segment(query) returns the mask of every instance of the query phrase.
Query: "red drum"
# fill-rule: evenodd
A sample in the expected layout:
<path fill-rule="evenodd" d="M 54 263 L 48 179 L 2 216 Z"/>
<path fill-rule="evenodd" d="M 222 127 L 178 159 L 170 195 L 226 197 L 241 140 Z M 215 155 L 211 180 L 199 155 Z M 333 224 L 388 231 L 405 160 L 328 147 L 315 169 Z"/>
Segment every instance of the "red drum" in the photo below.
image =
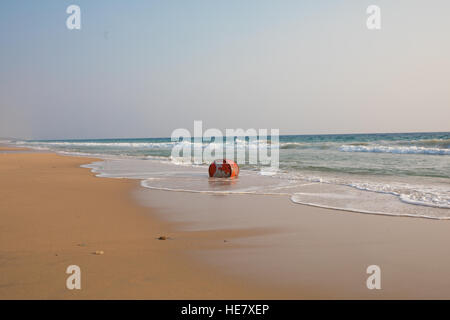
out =
<path fill-rule="evenodd" d="M 222 178 L 229 178 L 238 177 L 239 172 L 239 168 L 238 166 L 234 161 L 226 159 L 222 159 L 224 160 L 215 160 L 209 167 L 209 176 L 211 177 Z"/>

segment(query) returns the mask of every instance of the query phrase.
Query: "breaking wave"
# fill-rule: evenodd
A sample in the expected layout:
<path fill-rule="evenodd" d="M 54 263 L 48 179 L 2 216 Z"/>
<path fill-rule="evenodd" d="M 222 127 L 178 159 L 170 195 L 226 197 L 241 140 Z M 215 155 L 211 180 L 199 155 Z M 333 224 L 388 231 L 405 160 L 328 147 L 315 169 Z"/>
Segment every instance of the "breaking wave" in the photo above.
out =
<path fill-rule="evenodd" d="M 450 155 L 450 149 L 430 148 L 415 146 L 404 147 L 400 146 L 393 146 L 373 145 L 369 146 L 363 145 L 343 145 L 338 149 L 343 152 L 356 152 L 379 153 L 383 153 L 406 154 L 419 154 L 442 155 Z"/>

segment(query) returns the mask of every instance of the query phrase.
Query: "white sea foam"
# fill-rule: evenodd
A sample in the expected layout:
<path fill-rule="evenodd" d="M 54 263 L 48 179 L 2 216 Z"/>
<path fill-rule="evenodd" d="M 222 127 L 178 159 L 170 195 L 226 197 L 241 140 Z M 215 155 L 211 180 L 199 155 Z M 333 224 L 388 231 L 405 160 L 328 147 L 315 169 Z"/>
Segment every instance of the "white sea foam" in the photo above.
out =
<path fill-rule="evenodd" d="M 18 141 L 17 144 L 25 145 L 46 146 L 55 146 L 78 147 L 110 147 L 133 148 L 171 148 L 174 144 L 174 142 L 78 142 L 74 141 L 68 142 L 52 142 L 30 141 Z"/>
<path fill-rule="evenodd" d="M 263 175 L 257 171 L 242 170 L 240 178 L 235 180 L 208 179 L 207 166 L 175 165 L 167 161 L 128 159 L 117 158 L 91 164 L 85 166 L 101 177 L 139 179 L 144 188 L 176 192 L 202 193 L 209 194 L 242 194 L 262 196 L 272 195 L 289 197 L 294 203 L 305 204 L 319 207 L 366 213 L 439 219 L 450 219 L 450 191 L 446 189 L 445 185 L 436 186 L 413 185 L 406 183 L 393 183 L 356 181 L 352 182 L 342 178 L 298 175 L 287 172 L 277 172 L 272 175 Z"/>
<path fill-rule="evenodd" d="M 295 194 L 290 197 L 292 202 L 299 204 L 328 209 L 366 214 L 381 215 L 397 217 L 423 218 L 427 219 L 440 220 L 450 220 L 450 216 L 436 216 L 432 215 L 420 214 L 412 213 L 414 214 L 404 213 L 387 212 L 372 210 L 367 210 L 355 208 L 347 207 L 332 206 L 314 203 L 304 201 L 299 198 L 299 194 Z"/>
<path fill-rule="evenodd" d="M 134 148 L 171 148 L 176 144 L 184 144 L 191 145 L 193 148 L 198 147 L 204 147 L 209 146 L 213 148 L 232 146 L 252 148 L 263 147 L 267 147 L 271 143 L 265 140 L 254 140 L 248 141 L 241 139 L 236 139 L 235 142 L 224 141 L 224 143 L 208 142 L 200 142 L 182 141 L 178 142 L 174 141 L 164 142 L 123 142 L 101 141 L 17 141 L 16 144 L 23 145 L 51 146 L 76 147 L 111 147 Z"/>
<path fill-rule="evenodd" d="M 404 147 L 398 146 L 369 145 L 368 146 L 364 145 L 342 145 L 338 150 L 345 152 L 363 152 L 384 153 L 407 154 L 420 154 L 443 155 L 450 155 L 450 149 L 432 148 L 413 146 Z"/>
<path fill-rule="evenodd" d="M 274 176 L 279 173 L 279 169 L 277 168 L 268 167 L 266 168 L 264 167 L 260 169 L 259 174 L 263 176 Z"/>
<path fill-rule="evenodd" d="M 419 185 L 403 184 L 396 183 L 391 184 L 381 183 L 369 183 L 349 183 L 348 185 L 357 189 L 374 192 L 395 195 L 402 201 L 406 203 L 439 208 L 450 208 L 450 188 L 445 189 L 436 187 L 428 187 Z"/>

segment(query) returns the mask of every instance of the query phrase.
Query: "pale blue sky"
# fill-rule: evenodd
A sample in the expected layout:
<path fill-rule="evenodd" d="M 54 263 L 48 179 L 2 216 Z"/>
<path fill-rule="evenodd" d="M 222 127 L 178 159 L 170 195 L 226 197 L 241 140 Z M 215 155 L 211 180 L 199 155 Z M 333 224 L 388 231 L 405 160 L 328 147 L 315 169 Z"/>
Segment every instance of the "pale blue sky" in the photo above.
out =
<path fill-rule="evenodd" d="M 0 136 L 43 139 L 169 136 L 174 129 L 182 127 L 192 129 L 194 120 L 203 120 L 205 128 L 279 128 L 281 134 L 430 131 L 450 131 L 450 45 L 448 40 L 450 3 L 445 0 L 424 1 L 412 0 L 287 1 L 235 0 L 86 1 L 37 1 L 9 0 L 0 3 Z M 382 28 L 379 32 L 366 29 L 366 9 L 371 3 L 381 6 Z M 70 31 L 66 27 L 66 9 L 71 3 L 81 6 L 82 29 Z"/>

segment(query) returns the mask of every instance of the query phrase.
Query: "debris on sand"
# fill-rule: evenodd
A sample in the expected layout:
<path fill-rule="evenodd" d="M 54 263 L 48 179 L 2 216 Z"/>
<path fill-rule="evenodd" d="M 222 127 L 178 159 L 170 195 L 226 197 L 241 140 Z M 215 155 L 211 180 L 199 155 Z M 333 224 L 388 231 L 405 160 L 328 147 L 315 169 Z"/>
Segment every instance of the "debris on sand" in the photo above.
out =
<path fill-rule="evenodd" d="M 104 251 L 100 250 L 96 251 L 92 254 L 99 255 L 103 255 L 104 253 Z"/>

